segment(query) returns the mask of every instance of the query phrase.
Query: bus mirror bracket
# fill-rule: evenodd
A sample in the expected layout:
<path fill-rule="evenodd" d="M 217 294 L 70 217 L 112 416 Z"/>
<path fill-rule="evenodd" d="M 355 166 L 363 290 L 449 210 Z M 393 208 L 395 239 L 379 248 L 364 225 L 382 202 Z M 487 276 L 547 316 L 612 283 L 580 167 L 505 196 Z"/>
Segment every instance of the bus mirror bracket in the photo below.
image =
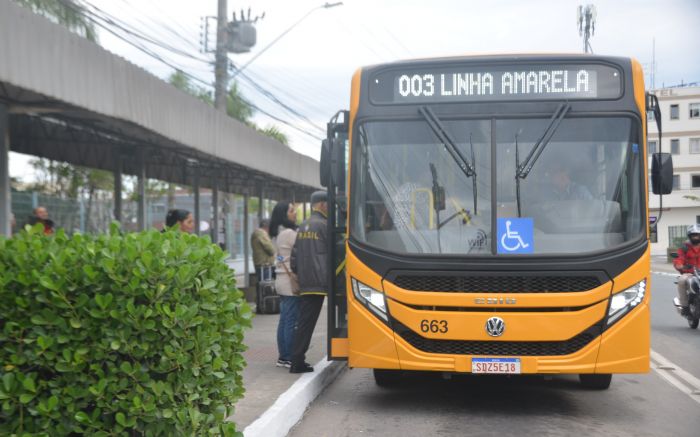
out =
<path fill-rule="evenodd" d="M 331 159 L 330 158 L 331 153 L 330 150 L 330 142 L 327 138 L 322 141 L 321 153 L 319 167 L 320 185 L 327 188 L 329 186 L 331 174 L 330 173 L 331 168 L 330 163 Z"/>

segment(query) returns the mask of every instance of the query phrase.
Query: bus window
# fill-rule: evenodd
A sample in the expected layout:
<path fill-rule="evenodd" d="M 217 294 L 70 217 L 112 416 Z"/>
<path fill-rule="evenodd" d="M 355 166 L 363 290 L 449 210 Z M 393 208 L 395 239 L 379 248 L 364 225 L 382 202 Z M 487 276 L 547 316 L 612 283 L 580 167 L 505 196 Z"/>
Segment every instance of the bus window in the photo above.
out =
<path fill-rule="evenodd" d="M 643 229 L 641 218 L 644 214 L 641 198 L 644 189 L 639 171 L 640 150 L 637 139 L 631 136 L 633 121 L 627 118 L 565 118 L 549 143 L 535 162 L 530 173 L 519 180 L 515 177 L 517 165 L 528 155 L 547 124 L 547 120 L 535 119 L 499 120 L 497 126 L 498 217 L 518 217 L 517 202 L 521 205 L 520 216 L 534 218 L 535 253 L 560 253 L 602 250 L 642 236 Z M 634 199 L 633 205 L 628 199 Z"/>
<path fill-rule="evenodd" d="M 491 205 L 491 147 L 490 120 L 445 120 L 444 125 L 451 133 L 460 152 L 469 157 L 473 156 L 477 172 L 473 177 L 466 174 L 423 119 L 386 122 L 369 122 L 360 126 L 362 142 L 355 149 L 353 158 L 354 174 L 353 180 L 354 190 L 351 224 L 351 234 L 361 241 L 396 253 L 490 253 Z"/>

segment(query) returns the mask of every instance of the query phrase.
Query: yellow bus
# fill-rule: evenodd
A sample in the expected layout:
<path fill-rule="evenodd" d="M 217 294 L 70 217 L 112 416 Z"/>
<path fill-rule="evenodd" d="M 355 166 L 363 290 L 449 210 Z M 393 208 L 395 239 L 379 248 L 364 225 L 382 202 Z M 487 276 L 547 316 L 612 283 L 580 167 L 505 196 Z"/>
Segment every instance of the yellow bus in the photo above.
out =
<path fill-rule="evenodd" d="M 464 57 L 406 61 L 361 68 L 353 76 L 349 111 L 340 111 L 328 124 L 328 135 L 322 146 L 321 181 L 329 190 L 329 259 L 332 264 L 328 308 L 328 357 L 346 360 L 351 368 L 372 368 L 378 386 L 398 384 L 404 371 L 425 371 L 473 374 L 578 374 L 583 387 L 606 390 L 614 373 L 643 373 L 649 370 L 650 340 L 650 300 L 649 184 L 657 195 L 671 192 L 673 167 L 668 153 L 646 154 L 647 111 L 661 134 L 659 103 L 645 92 L 641 64 L 630 58 L 584 55 L 516 55 Z"/>

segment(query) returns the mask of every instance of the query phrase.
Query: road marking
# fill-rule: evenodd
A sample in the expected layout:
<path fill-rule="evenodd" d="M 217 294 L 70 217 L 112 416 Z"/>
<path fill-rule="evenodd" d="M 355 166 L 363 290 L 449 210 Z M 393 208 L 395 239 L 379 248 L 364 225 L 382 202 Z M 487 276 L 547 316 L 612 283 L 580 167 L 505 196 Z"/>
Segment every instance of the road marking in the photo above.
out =
<path fill-rule="evenodd" d="M 700 404 L 700 380 L 688 372 L 684 370 L 661 355 L 653 350 L 651 350 L 652 369 L 668 382 L 690 397 L 691 399 Z"/>
<path fill-rule="evenodd" d="M 679 276 L 679 273 L 672 273 L 666 272 L 652 271 L 651 273 L 653 274 L 665 276 L 675 277 Z"/>

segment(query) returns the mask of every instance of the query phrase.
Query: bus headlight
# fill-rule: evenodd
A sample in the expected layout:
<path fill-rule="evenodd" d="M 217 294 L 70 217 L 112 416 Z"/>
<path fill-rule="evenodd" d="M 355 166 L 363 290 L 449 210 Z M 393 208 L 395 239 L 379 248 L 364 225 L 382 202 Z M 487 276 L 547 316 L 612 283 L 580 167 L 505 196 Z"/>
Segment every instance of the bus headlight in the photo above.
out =
<path fill-rule="evenodd" d="M 384 293 L 374 289 L 352 278 L 352 283 L 353 293 L 357 300 L 359 301 L 372 312 L 383 320 L 388 321 L 386 310 L 386 303 Z"/>
<path fill-rule="evenodd" d="M 609 325 L 613 323 L 639 304 L 644 299 L 646 288 L 646 279 L 645 279 L 627 289 L 612 296 L 609 310 L 607 323 Z"/>

